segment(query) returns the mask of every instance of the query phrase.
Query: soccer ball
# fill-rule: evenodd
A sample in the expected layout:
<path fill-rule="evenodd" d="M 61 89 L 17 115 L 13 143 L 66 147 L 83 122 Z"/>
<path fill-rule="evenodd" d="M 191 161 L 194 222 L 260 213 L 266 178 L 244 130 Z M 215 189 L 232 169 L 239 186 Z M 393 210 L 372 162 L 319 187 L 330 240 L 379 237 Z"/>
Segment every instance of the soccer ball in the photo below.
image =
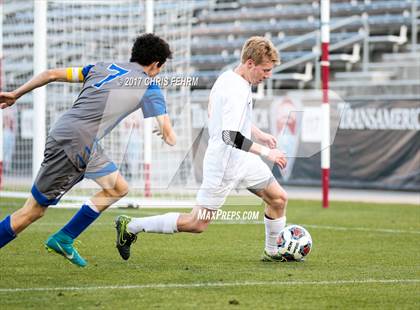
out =
<path fill-rule="evenodd" d="M 282 230 L 279 235 L 277 239 L 278 253 L 287 261 L 301 261 L 306 256 L 310 253 L 312 246 L 312 239 L 309 233 L 306 229 L 301 226 L 295 225 L 289 225 Z"/>

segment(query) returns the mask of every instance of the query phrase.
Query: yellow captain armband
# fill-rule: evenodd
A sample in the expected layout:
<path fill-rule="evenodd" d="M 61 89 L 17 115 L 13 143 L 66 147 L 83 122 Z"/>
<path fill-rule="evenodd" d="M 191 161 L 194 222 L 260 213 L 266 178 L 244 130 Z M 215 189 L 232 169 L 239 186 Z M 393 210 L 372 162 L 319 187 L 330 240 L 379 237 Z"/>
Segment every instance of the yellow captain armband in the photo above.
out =
<path fill-rule="evenodd" d="M 70 82 L 82 82 L 84 81 L 84 77 L 82 73 L 82 67 L 70 67 L 66 69 L 67 77 L 67 81 Z"/>

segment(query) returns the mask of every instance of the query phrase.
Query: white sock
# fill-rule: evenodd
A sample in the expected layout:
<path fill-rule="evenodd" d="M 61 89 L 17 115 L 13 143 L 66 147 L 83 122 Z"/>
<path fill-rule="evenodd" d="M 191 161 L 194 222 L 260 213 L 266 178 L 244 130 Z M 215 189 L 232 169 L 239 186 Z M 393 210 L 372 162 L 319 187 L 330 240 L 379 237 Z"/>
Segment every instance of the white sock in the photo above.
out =
<path fill-rule="evenodd" d="M 129 232 L 136 234 L 140 232 L 159 233 L 170 234 L 178 232 L 177 227 L 177 221 L 180 213 L 175 213 L 171 212 L 173 213 L 168 213 L 161 215 L 147 217 L 141 218 L 134 218 L 128 223 L 127 228 Z"/>
<path fill-rule="evenodd" d="M 267 218 L 264 215 L 265 231 L 266 236 L 265 241 L 265 249 L 268 253 L 273 254 L 277 252 L 277 244 L 276 240 L 281 230 L 285 227 L 286 223 L 286 217 L 284 216 L 277 219 L 272 220 Z"/>

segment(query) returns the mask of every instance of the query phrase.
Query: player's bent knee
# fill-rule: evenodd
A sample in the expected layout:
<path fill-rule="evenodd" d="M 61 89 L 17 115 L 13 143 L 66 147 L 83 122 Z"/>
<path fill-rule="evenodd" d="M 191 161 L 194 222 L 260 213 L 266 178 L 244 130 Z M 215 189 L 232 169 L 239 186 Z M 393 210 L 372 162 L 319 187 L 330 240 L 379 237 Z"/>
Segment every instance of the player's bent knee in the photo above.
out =
<path fill-rule="evenodd" d="M 288 199 L 287 194 L 284 190 L 283 190 L 279 192 L 267 202 L 272 207 L 276 209 L 284 209 L 286 208 Z"/>
<path fill-rule="evenodd" d="M 128 183 L 124 182 L 126 183 L 122 185 L 117 188 L 117 196 L 119 197 L 123 197 L 127 195 L 129 191 L 129 187 Z"/>
<path fill-rule="evenodd" d="M 276 199 L 276 204 L 279 208 L 284 209 L 286 208 L 288 199 L 286 192 L 283 191 L 281 195 Z"/>
<path fill-rule="evenodd" d="M 121 178 L 121 179 L 118 183 L 117 190 L 118 188 L 118 193 L 120 197 L 123 197 L 127 195 L 129 191 L 129 185 L 127 181 L 125 179 Z"/>
<path fill-rule="evenodd" d="M 283 190 L 282 191 L 280 195 L 280 199 L 282 202 L 285 207 L 287 205 L 288 197 L 287 193 Z"/>
<path fill-rule="evenodd" d="M 110 189 L 104 189 L 107 193 L 109 195 L 113 197 L 121 198 L 127 195 L 129 191 L 129 187 L 127 182 L 124 180 L 125 181 L 120 181 L 114 188 Z"/>

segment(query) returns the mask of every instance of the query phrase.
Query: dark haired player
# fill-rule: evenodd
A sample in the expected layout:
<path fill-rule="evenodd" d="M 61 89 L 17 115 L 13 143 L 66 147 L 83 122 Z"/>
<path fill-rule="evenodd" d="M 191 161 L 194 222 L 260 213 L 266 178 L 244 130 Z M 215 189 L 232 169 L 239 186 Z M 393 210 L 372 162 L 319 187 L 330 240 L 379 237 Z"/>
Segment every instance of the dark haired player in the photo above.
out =
<path fill-rule="evenodd" d="M 159 87 L 155 84 L 148 85 L 140 82 L 135 85 L 126 86 L 125 80 L 129 79 L 141 81 L 158 74 L 166 60 L 171 57 L 171 51 L 166 41 L 152 34 L 144 34 L 136 39 L 133 46 L 130 62 L 122 63 L 99 63 L 78 68 L 56 69 L 48 70 L 38 75 L 14 91 L 0 93 L 0 108 L 3 109 L 13 105 L 18 98 L 34 89 L 54 81 L 67 82 L 83 82 L 83 87 L 72 107 L 61 116 L 52 127 L 47 138 L 43 162 L 33 185 L 30 196 L 22 208 L 9 215 L 0 222 L 0 249 L 11 241 L 28 226 L 43 216 L 49 205 L 55 205 L 65 193 L 84 178 L 93 179 L 102 189 L 83 204 L 81 208 L 65 226 L 46 240 L 45 245 L 48 249 L 63 256 L 76 265 L 83 267 L 88 263 L 73 246 L 74 240 L 111 205 L 127 194 L 129 186 L 114 164 L 106 155 L 98 142 L 105 136 L 124 118 L 137 109 L 141 109 L 145 118 L 156 117 L 162 137 L 167 144 L 174 145 L 176 138 L 166 111 L 166 103 Z"/>

